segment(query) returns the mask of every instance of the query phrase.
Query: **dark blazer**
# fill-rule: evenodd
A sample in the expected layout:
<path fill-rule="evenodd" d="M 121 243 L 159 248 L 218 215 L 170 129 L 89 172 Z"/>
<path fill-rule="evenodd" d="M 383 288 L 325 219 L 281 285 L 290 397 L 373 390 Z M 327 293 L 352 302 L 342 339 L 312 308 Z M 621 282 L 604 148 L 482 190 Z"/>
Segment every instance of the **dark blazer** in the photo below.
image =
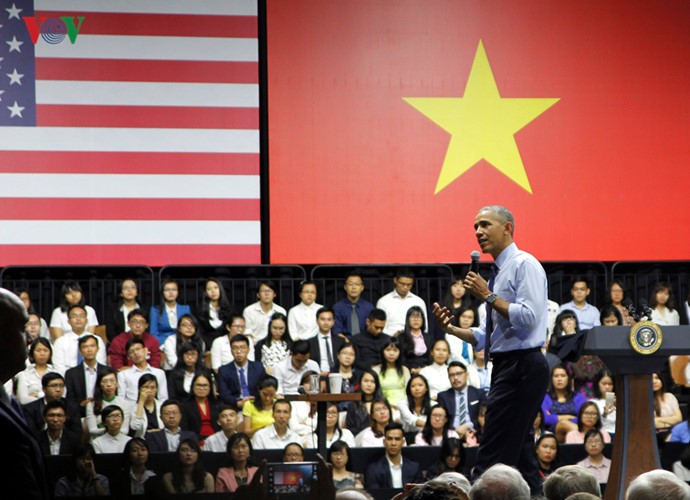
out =
<path fill-rule="evenodd" d="M 201 415 L 195 400 L 193 399 L 189 399 L 182 403 L 182 418 L 181 427 L 188 431 L 194 432 L 199 440 L 201 439 L 200 433 L 201 431 Z M 210 415 L 210 422 L 215 432 L 221 429 L 217 422 L 219 414 L 219 406 L 217 402 L 211 401 L 209 399 Z"/>
<path fill-rule="evenodd" d="M 86 399 L 86 381 L 84 373 L 83 362 L 76 366 L 67 370 L 65 374 L 65 383 L 67 399 L 74 401 L 79 405 Z M 99 363 L 97 365 L 97 374 L 101 374 L 106 368 L 106 366 Z M 80 407 L 80 411 L 81 417 L 85 417 L 85 407 Z"/>
<path fill-rule="evenodd" d="M 241 398 L 241 386 L 235 363 L 233 362 L 221 366 L 218 372 L 217 383 L 221 399 L 225 403 L 233 406 L 237 406 L 237 400 Z M 262 363 L 249 361 L 247 368 L 247 382 L 251 395 L 257 397 L 258 395 L 255 389 L 257 382 L 266 374 Z"/>
<path fill-rule="evenodd" d="M 61 439 L 59 453 L 61 455 L 71 455 L 79 450 L 81 443 L 81 438 L 79 435 L 65 429 L 63 432 Z M 50 442 L 47 431 L 46 429 L 39 434 L 37 441 L 44 455 L 51 455 L 50 446 Z"/>
<path fill-rule="evenodd" d="M 396 336 L 400 343 L 400 347 L 403 358 L 404 365 L 410 369 L 417 368 L 421 368 L 430 364 L 431 362 L 431 353 L 434 343 L 433 335 L 427 332 L 423 332 L 422 335 L 426 348 L 426 352 L 420 356 L 418 356 L 414 353 L 415 345 L 413 340 L 409 335 L 405 335 L 404 332 L 399 332 Z"/>
<path fill-rule="evenodd" d="M 484 392 L 479 390 L 472 386 L 467 386 L 467 396 L 468 400 L 467 405 L 469 416 L 473 424 L 475 429 L 479 429 L 478 416 L 480 403 L 485 402 L 486 398 Z M 450 417 L 451 425 L 456 413 L 455 394 L 455 390 L 451 388 L 445 391 L 441 392 L 437 395 L 437 400 L 439 404 L 445 407 Z"/>
<path fill-rule="evenodd" d="M 176 399 L 180 401 L 183 401 L 190 397 L 189 393 L 184 390 L 184 370 L 176 370 L 174 369 L 167 372 L 166 377 L 167 377 L 168 397 L 170 399 Z M 214 380 L 211 370 L 203 366 L 196 371 L 197 374 L 203 373 L 209 380 Z"/>
<path fill-rule="evenodd" d="M 333 365 L 330 366 L 330 372 L 337 372 L 339 368 L 339 363 L 337 357 L 338 351 L 345 342 L 343 338 L 331 332 L 330 339 L 333 357 Z M 310 349 L 310 359 L 315 360 L 320 366 L 321 354 L 321 348 L 324 344 L 319 332 L 316 337 L 309 339 Z"/>
<path fill-rule="evenodd" d="M 147 432 L 145 438 L 146 441 L 149 446 L 151 452 L 163 452 L 176 451 L 174 450 L 168 450 L 168 443 L 165 434 L 165 430 L 154 432 Z M 198 441 L 196 434 L 190 431 L 180 430 L 180 441 L 187 439 L 191 439 L 195 441 Z"/>
<path fill-rule="evenodd" d="M 26 423 L 36 438 L 45 427 L 45 422 L 43 418 L 43 411 L 45 404 L 45 398 L 41 398 L 33 402 L 22 406 Z M 64 403 L 67 417 L 65 425 L 66 429 L 79 435 L 82 431 L 80 406 L 71 399 L 62 398 L 62 402 Z"/>
<path fill-rule="evenodd" d="M 389 464 L 385 455 L 367 467 L 365 478 L 365 489 L 388 489 L 392 488 L 392 479 L 390 473 Z M 402 481 L 403 485 L 410 483 L 416 483 L 421 482 L 421 473 L 419 464 L 403 456 L 402 475 Z"/>

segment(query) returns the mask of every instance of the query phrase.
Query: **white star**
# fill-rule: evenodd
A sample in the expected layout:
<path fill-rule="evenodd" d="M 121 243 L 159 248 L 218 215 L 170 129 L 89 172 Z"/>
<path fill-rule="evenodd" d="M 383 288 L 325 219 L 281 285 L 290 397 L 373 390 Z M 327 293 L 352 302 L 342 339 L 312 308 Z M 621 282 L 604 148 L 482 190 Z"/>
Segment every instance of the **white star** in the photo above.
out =
<path fill-rule="evenodd" d="M 5 92 L 4 90 L 0 90 L 0 96 L 4 93 Z M 0 97 L 0 103 L 2 100 L 2 98 Z"/>
<path fill-rule="evenodd" d="M 21 52 L 20 45 L 22 45 L 24 42 L 16 40 L 16 36 L 13 36 L 13 40 L 11 41 L 6 41 L 6 42 L 10 47 L 9 51 L 10 53 L 14 50 Z"/>
<path fill-rule="evenodd" d="M 23 11 L 23 9 L 18 9 L 14 3 L 13 3 L 11 8 L 7 8 L 4 10 L 8 11 L 9 15 L 8 14 L 8 19 L 12 19 L 14 17 L 19 20 L 20 20 L 19 15 L 19 13 Z"/>
<path fill-rule="evenodd" d="M 25 108 L 26 107 L 19 106 L 17 102 L 15 101 L 13 106 L 7 106 L 7 107 L 11 112 L 10 118 L 17 116 L 21 117 L 22 119 L 22 115 L 21 113 Z"/>
<path fill-rule="evenodd" d="M 4 59 L 5 58 L 0 57 L 0 61 L 1 63 Z M 2 67 L 0 64 L 0 69 Z"/>
<path fill-rule="evenodd" d="M 21 79 L 25 75 L 21 74 L 18 74 L 18 73 L 15 67 L 14 72 L 6 75 L 10 78 L 10 85 L 16 83 L 21 86 Z"/>

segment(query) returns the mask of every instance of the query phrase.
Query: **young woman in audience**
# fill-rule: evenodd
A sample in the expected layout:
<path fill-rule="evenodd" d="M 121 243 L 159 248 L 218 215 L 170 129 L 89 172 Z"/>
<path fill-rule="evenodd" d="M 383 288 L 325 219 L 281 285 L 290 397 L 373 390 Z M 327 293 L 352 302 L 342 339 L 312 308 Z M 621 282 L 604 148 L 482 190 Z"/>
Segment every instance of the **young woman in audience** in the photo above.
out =
<path fill-rule="evenodd" d="M 199 332 L 199 324 L 194 316 L 188 314 L 178 318 L 178 325 L 175 334 L 168 337 L 161 347 L 162 355 L 162 360 L 161 367 L 165 370 L 171 370 L 176 366 L 184 343 L 189 342 L 195 345 L 200 356 L 203 361 L 206 350 L 206 345 Z"/>
<path fill-rule="evenodd" d="M 456 472 L 464 475 L 465 457 L 465 451 L 461 440 L 456 438 L 450 438 L 442 441 L 439 462 L 431 466 L 424 474 L 424 480 L 428 481 L 446 472 Z"/>
<path fill-rule="evenodd" d="M 114 453 L 123 453 L 126 443 L 132 438 L 123 431 L 124 410 L 118 406 L 114 405 L 109 405 L 102 409 L 101 417 L 104 427 L 104 434 L 91 440 L 94 449 L 97 454 Z"/>
<path fill-rule="evenodd" d="M 275 400 L 275 396 L 278 386 L 277 378 L 267 375 L 259 380 L 256 387 L 256 392 L 260 395 L 253 400 L 245 402 L 242 409 L 243 421 L 243 430 L 250 438 L 258 430 L 264 427 L 269 426 L 274 422 L 272 411 L 272 407 Z"/>
<path fill-rule="evenodd" d="M 207 346 L 211 346 L 213 341 L 218 337 L 225 334 L 225 324 L 230 318 L 233 312 L 232 307 L 228 300 L 226 293 L 219 279 L 210 277 L 205 282 L 200 315 L 201 328 L 199 332 Z"/>
<path fill-rule="evenodd" d="M 611 305 L 617 308 L 621 315 L 622 319 L 622 325 L 632 326 L 635 322 L 635 321 L 627 307 L 623 305 L 623 301 L 625 298 L 625 290 L 624 283 L 619 280 L 613 280 L 609 286 L 609 296 L 606 306 Z"/>
<path fill-rule="evenodd" d="M 653 373 L 652 377 L 654 396 L 654 404 L 655 416 L 654 421 L 657 432 L 665 436 L 670 430 L 674 426 L 682 421 L 682 416 L 677 399 L 672 393 L 665 391 L 664 383 L 657 373 Z"/>
<path fill-rule="evenodd" d="M 316 303 L 317 293 L 317 284 L 312 281 L 304 281 L 298 284 L 300 302 L 288 311 L 288 327 L 290 331 L 290 336 L 293 341 L 302 340 L 308 340 L 316 336 L 319 330 L 316 319 L 316 313 L 323 305 Z"/>
<path fill-rule="evenodd" d="M 145 440 L 141 438 L 135 437 L 126 443 L 122 457 L 123 466 L 118 475 L 114 479 L 111 484 L 111 493 L 114 498 L 128 498 L 134 496 L 141 496 L 146 495 L 154 497 L 158 494 L 162 493 L 160 478 L 151 470 L 147 468 L 147 465 L 150 454 L 149 446 Z"/>
<path fill-rule="evenodd" d="M 15 388 L 17 400 L 21 405 L 25 405 L 44 397 L 41 380 L 44 375 L 55 370 L 52 365 L 52 347 L 47 338 L 39 337 L 32 342 L 28 354 L 29 365 L 26 369 L 18 373 L 15 380 Z"/>
<path fill-rule="evenodd" d="M 330 402 L 327 407 L 326 422 L 326 446 L 329 447 L 334 443 L 338 441 L 343 441 L 353 448 L 355 445 L 355 440 L 353 434 L 347 429 L 341 429 L 339 423 L 339 413 L 337 404 Z M 314 432 L 304 437 L 303 442 L 304 448 L 317 448 L 319 427 L 317 424 Z"/>
<path fill-rule="evenodd" d="M 452 438 L 460 438 L 456 431 L 450 429 L 450 422 L 447 411 L 443 406 L 437 405 L 432 408 L 422 431 L 415 436 L 415 445 L 424 446 L 435 446 L 440 445 L 445 439 Z"/>
<path fill-rule="evenodd" d="M 601 309 L 600 320 L 602 326 L 623 326 L 623 318 L 618 308 L 612 305 L 608 305 Z"/>
<path fill-rule="evenodd" d="M 141 307 L 138 302 L 138 286 L 136 281 L 131 278 L 124 278 L 118 285 L 118 300 L 110 309 L 107 316 L 106 331 L 108 339 L 111 340 L 121 333 L 129 330 L 127 315 L 133 310 Z"/>
<path fill-rule="evenodd" d="M 542 409 L 544 416 L 544 421 L 547 429 L 556 434 L 559 442 L 564 442 L 565 436 L 569 431 L 577 429 L 577 415 L 580 408 L 586 399 L 582 394 L 573 392 L 572 387 L 572 380 L 564 365 L 557 365 L 552 369 L 549 387 L 542 404 Z"/>
<path fill-rule="evenodd" d="M 602 369 L 594 376 L 594 398 L 591 400 L 596 404 L 601 416 L 602 429 L 610 434 L 615 434 L 616 416 L 615 396 L 607 402 L 607 393 L 611 393 L 615 392 L 613 374 L 607 369 Z"/>
<path fill-rule="evenodd" d="M 161 299 L 159 305 L 151 308 L 150 319 L 150 333 L 158 339 L 161 347 L 169 336 L 176 332 L 178 321 L 182 316 L 191 314 L 191 309 L 189 305 L 179 304 L 177 301 L 179 297 L 179 283 L 173 279 L 168 279 L 162 282 L 161 295 Z"/>
<path fill-rule="evenodd" d="M 47 339 L 51 339 L 51 335 L 47 324 L 45 320 L 40 316 L 35 308 L 34 308 L 29 291 L 26 289 L 18 289 L 15 293 L 20 299 L 24 304 L 29 314 L 35 314 L 38 319 L 40 323 L 38 326 L 39 328 L 40 336 Z"/>
<path fill-rule="evenodd" d="M 355 442 L 358 447 L 383 447 L 384 432 L 385 426 L 392 421 L 392 412 L 391 407 L 387 400 L 381 399 L 372 402 L 371 411 L 370 426 L 359 433 L 355 438 Z"/>
<path fill-rule="evenodd" d="M 216 493 L 234 493 L 239 486 L 249 483 L 258 469 L 257 467 L 251 465 L 251 458 L 253 450 L 250 438 L 245 434 L 240 432 L 232 435 L 229 439 L 227 445 L 227 451 L 230 461 L 230 467 L 223 467 L 218 470 L 215 485 L 215 489 Z"/>
<path fill-rule="evenodd" d="M 675 302 L 672 290 L 669 283 L 659 282 L 655 286 L 651 295 L 649 305 L 652 310 L 652 315 L 651 320 L 659 325 L 670 326 L 680 325 L 679 313 L 675 308 Z"/>
<path fill-rule="evenodd" d="M 405 432 L 418 432 L 424 429 L 428 416 L 431 411 L 431 400 L 429 386 L 425 377 L 419 373 L 411 376 L 406 388 L 406 398 L 398 403 L 398 408 L 400 412 L 402 424 Z"/>
<path fill-rule="evenodd" d="M 600 430 L 596 429 L 591 429 L 585 434 L 584 443 L 584 447 L 587 454 L 586 458 L 577 463 L 577 465 L 586 469 L 590 472 L 595 475 L 599 483 L 607 483 L 611 465 L 611 460 L 605 457 L 603 454 L 605 440 Z"/>
<path fill-rule="evenodd" d="M 430 363 L 431 355 L 431 351 L 433 347 L 433 338 L 430 333 L 426 333 L 426 324 L 424 314 L 422 308 L 418 306 L 412 306 L 407 311 L 404 329 L 396 334 L 399 341 L 403 362 L 406 367 L 413 373 L 417 373 L 422 368 Z"/>
<path fill-rule="evenodd" d="M 167 379 L 168 395 L 170 399 L 185 400 L 191 396 L 192 380 L 197 375 L 202 374 L 209 378 L 212 376 L 210 369 L 203 365 L 202 357 L 198 349 L 198 345 L 190 342 L 185 342 L 181 345 L 180 354 L 173 369 L 167 372 Z"/>
<path fill-rule="evenodd" d="M 110 496 L 110 485 L 107 477 L 96 472 L 95 465 L 95 452 L 93 448 L 90 444 L 82 444 L 80 448 L 72 456 L 74 466 L 73 473 L 62 477 L 58 480 L 55 489 L 55 497 L 85 497 Z"/>
<path fill-rule="evenodd" d="M 44 337 L 41 333 L 41 323 L 42 319 L 37 313 L 33 312 L 29 312 L 29 320 L 26 324 L 24 332 L 25 332 L 25 338 L 27 347 L 31 345 L 34 340 L 40 337 L 50 340 L 50 335 Z"/>
<path fill-rule="evenodd" d="M 342 440 L 337 440 L 330 445 L 328 452 L 328 462 L 332 464 L 333 483 L 336 489 L 351 488 L 363 489 L 363 481 L 362 474 L 352 472 L 346 468 L 350 462 L 350 445 Z"/>
<path fill-rule="evenodd" d="M 547 433 L 549 434 L 544 434 L 535 442 L 535 452 L 541 477 L 545 478 L 558 468 L 558 458 L 559 444 L 554 434 Z"/>
<path fill-rule="evenodd" d="M 438 339 L 434 344 L 432 351 L 432 363 L 420 370 L 419 374 L 423 375 L 426 379 L 429 387 L 430 397 L 435 402 L 438 393 L 450 389 L 451 385 L 448 375 L 448 369 L 447 364 L 450 359 L 451 348 L 447 339 Z"/>
<path fill-rule="evenodd" d="M 132 413 L 130 419 L 130 429 L 135 432 L 135 436 L 144 437 L 146 432 L 163 429 L 164 425 L 160 417 L 160 411 L 161 401 L 157 400 L 158 384 L 157 379 L 153 374 L 145 373 L 140 378 L 138 382 L 138 397 L 137 404 L 131 408 Z"/>
<path fill-rule="evenodd" d="M 338 373 L 342 376 L 343 380 L 341 389 L 341 393 L 353 393 L 355 390 L 356 382 L 361 378 L 361 372 L 353 367 L 354 365 L 356 357 L 356 350 L 353 344 L 348 342 L 341 345 L 337 353 L 338 365 Z M 350 403 L 340 406 L 341 411 L 345 411 Z"/>
<path fill-rule="evenodd" d="M 361 393 L 361 400 L 352 402 L 347 409 L 346 420 L 346 428 L 350 430 L 355 437 L 363 430 L 370 425 L 370 420 L 371 404 L 373 400 L 384 399 L 380 387 L 378 375 L 373 371 L 367 368 L 363 373 L 355 392 Z"/>
<path fill-rule="evenodd" d="M 287 317 L 283 313 L 276 312 L 272 316 L 268 324 L 268 335 L 262 340 L 257 343 L 255 347 L 255 360 L 262 363 L 267 374 L 272 375 L 275 366 L 289 357 L 292 340 L 288 331 Z"/>
<path fill-rule="evenodd" d="M 396 407 L 399 402 L 405 398 L 405 391 L 406 385 L 410 377 L 410 371 L 403 363 L 399 341 L 396 337 L 391 337 L 381 352 L 381 364 L 373 367 L 374 371 L 378 373 L 382 392 L 384 397 L 392 407 Z"/>
<path fill-rule="evenodd" d="M 443 300 L 443 305 L 448 308 L 455 317 L 456 318 L 460 318 L 459 309 L 471 306 L 471 296 L 467 293 L 463 284 L 464 276 L 457 275 L 459 276 L 454 276 L 447 290 Z"/>
<path fill-rule="evenodd" d="M 600 430 L 605 443 L 611 443 L 611 438 L 608 432 L 602 430 L 602 426 L 601 417 L 597 406 L 593 401 L 589 401 L 582 404 L 578 413 L 578 420 L 577 429 L 566 433 L 565 444 L 583 444 L 585 439 L 585 435 L 589 430 L 594 429 Z"/>
<path fill-rule="evenodd" d="M 192 439 L 182 439 L 178 447 L 176 453 L 176 459 L 173 463 L 171 472 L 164 474 L 162 479 L 165 490 L 168 494 L 191 493 L 214 493 L 214 479 L 212 475 L 205 470 L 203 463 L 199 459 L 201 450 L 198 443 Z"/>
<path fill-rule="evenodd" d="M 450 352 L 450 361 L 460 361 L 467 365 L 473 361 L 473 352 L 472 345 L 459 339 L 458 337 L 446 333 L 445 338 L 449 344 Z M 479 321 L 477 312 L 471 305 L 465 305 L 456 311 L 457 315 L 456 320 L 457 325 L 462 328 L 471 328 L 479 325 Z"/>
<path fill-rule="evenodd" d="M 50 322 L 50 328 L 51 340 L 54 341 L 65 333 L 73 331 L 68 321 L 67 313 L 70 306 L 77 305 L 83 306 L 87 314 L 87 330 L 93 334 L 99 323 L 95 311 L 91 306 L 85 305 L 85 300 L 81 286 L 75 281 L 68 281 L 63 284 L 60 294 L 61 298 L 59 306 L 53 310 Z"/>
<path fill-rule="evenodd" d="M 121 428 L 121 433 L 128 434 L 130 429 L 130 422 L 132 410 L 132 405 L 123 397 L 118 395 L 118 386 L 117 373 L 112 367 L 105 367 L 98 373 L 94 390 L 93 400 L 88 403 L 86 407 L 86 424 L 90 437 L 93 439 L 102 435 L 105 433 L 104 423 L 101 415 L 104 408 L 110 405 L 116 405 L 122 409 L 124 416 Z"/>
<path fill-rule="evenodd" d="M 213 384 L 213 380 L 210 375 L 199 373 L 193 379 L 191 385 L 192 397 L 182 403 L 182 407 L 183 421 L 182 428 L 194 432 L 201 443 L 208 437 L 221 429 L 218 423 L 219 409 L 219 405 L 215 395 Z"/>

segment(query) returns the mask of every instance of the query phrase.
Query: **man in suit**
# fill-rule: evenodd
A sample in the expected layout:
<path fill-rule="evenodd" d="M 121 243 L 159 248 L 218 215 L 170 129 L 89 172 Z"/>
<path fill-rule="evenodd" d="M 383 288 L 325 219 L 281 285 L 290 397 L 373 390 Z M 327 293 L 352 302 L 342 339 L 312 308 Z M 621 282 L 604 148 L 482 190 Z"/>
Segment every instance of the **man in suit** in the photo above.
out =
<path fill-rule="evenodd" d="M 459 361 L 452 361 L 448 367 L 448 373 L 452 388 L 439 393 L 437 397 L 438 403 L 446 408 L 448 414 L 451 421 L 451 427 L 459 434 L 461 438 L 465 438 L 469 434 L 473 434 L 478 426 L 478 416 L 480 403 L 485 401 L 485 397 L 484 392 L 468 385 L 468 377 L 467 366 Z"/>
<path fill-rule="evenodd" d="M 179 402 L 175 400 L 167 400 L 161 405 L 160 412 L 160 416 L 164 426 L 163 430 L 156 432 L 147 432 L 146 439 L 151 452 L 175 452 L 181 441 L 187 439 L 198 440 L 196 434 L 190 431 L 182 430 L 180 426 L 182 418 L 181 408 Z"/>
<path fill-rule="evenodd" d="M 234 361 L 220 367 L 218 374 L 218 383 L 221 400 L 226 404 L 242 408 L 246 401 L 258 395 L 255 388 L 259 380 L 266 374 L 262 363 L 248 360 L 249 348 L 249 338 L 242 334 L 237 334 L 231 340 L 231 350 Z"/>
<path fill-rule="evenodd" d="M 338 371 L 338 360 L 337 355 L 340 348 L 345 342 L 341 336 L 331 334 L 334 323 L 334 313 L 332 308 L 328 307 L 320 307 L 316 313 L 316 320 L 319 331 L 315 337 L 309 339 L 311 359 L 319 363 L 321 374 L 325 375 L 328 373 Z"/>
<path fill-rule="evenodd" d="M 0 434 L 3 446 L 3 465 L 0 469 L 0 481 L 3 499 L 12 500 L 25 499 L 38 500 L 48 499 L 52 497 L 48 487 L 48 480 L 43 455 L 38 444 L 20 412 L 13 406 L 10 398 L 4 390 L 4 384 L 25 368 L 27 354 L 24 328 L 28 320 L 26 308 L 19 298 L 8 290 L 0 289 Z"/>
<path fill-rule="evenodd" d="M 402 450 L 405 441 L 403 428 L 400 423 L 389 423 L 384 429 L 384 441 L 385 455 L 368 466 L 365 477 L 365 486 L 366 490 L 377 489 L 402 489 L 406 483 L 414 483 L 421 482 L 420 464 L 408 459 L 403 459 Z"/>
<path fill-rule="evenodd" d="M 44 455 L 70 455 L 76 452 L 80 446 L 80 436 L 77 434 L 65 429 L 66 417 L 65 407 L 63 402 L 59 400 L 52 400 L 44 406 L 43 417 L 46 424 L 46 429 L 41 432 L 38 437 L 38 442 Z"/>
<path fill-rule="evenodd" d="M 65 382 L 63 376 L 56 372 L 50 372 L 42 377 L 42 388 L 44 393 L 44 397 L 21 407 L 27 424 L 36 437 L 46 427 L 43 417 L 45 405 L 50 402 L 56 400 L 61 401 L 64 406 L 67 420 L 65 426 L 70 431 L 80 434 L 82 430 L 80 409 L 78 404 L 71 400 L 64 398 Z"/>
<path fill-rule="evenodd" d="M 94 390 L 97 376 L 106 369 L 106 365 L 98 363 L 97 356 L 99 345 L 95 336 L 90 334 L 79 337 L 78 344 L 79 352 L 83 360 L 76 366 L 67 370 L 65 374 L 65 383 L 67 394 L 67 398 L 73 401 L 79 405 L 81 409 L 81 417 L 86 417 L 85 410 L 87 403 L 93 399 Z"/>

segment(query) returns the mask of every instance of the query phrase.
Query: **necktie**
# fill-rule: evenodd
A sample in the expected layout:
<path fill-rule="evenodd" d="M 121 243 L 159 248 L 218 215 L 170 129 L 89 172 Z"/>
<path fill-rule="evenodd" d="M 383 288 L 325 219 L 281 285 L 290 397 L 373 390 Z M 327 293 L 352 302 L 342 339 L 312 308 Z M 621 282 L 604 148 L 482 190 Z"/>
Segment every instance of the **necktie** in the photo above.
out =
<path fill-rule="evenodd" d="M 458 423 L 456 427 L 464 424 L 467 418 L 467 410 L 464 396 L 461 392 L 459 395 L 459 403 L 457 415 Z"/>
<path fill-rule="evenodd" d="M 356 309 L 356 304 L 352 303 L 354 304 L 351 304 L 351 335 L 355 335 L 360 333 L 360 327 L 359 318 Z"/>
<path fill-rule="evenodd" d="M 493 307 L 489 304 L 487 304 L 486 311 L 486 331 L 484 352 L 486 357 L 487 363 L 490 357 L 491 335 L 493 331 L 493 320 L 492 315 Z M 493 289 L 496 276 L 499 272 L 499 268 L 494 264 L 492 268 L 490 279 L 488 284 L 489 290 L 493 292 Z"/>
<path fill-rule="evenodd" d="M 467 342 L 462 341 L 462 357 L 465 361 L 465 362 L 469 363 L 469 357 L 468 346 Z"/>
<path fill-rule="evenodd" d="M 240 380 L 242 395 L 243 397 L 247 397 L 250 396 L 249 388 L 248 387 L 247 382 L 244 371 L 244 367 L 239 369 L 240 375 Z"/>
<path fill-rule="evenodd" d="M 329 364 L 329 371 L 331 366 L 332 368 L 334 364 L 331 349 L 330 341 L 328 336 L 327 335 L 324 339 L 326 348 L 328 364 Z"/>

